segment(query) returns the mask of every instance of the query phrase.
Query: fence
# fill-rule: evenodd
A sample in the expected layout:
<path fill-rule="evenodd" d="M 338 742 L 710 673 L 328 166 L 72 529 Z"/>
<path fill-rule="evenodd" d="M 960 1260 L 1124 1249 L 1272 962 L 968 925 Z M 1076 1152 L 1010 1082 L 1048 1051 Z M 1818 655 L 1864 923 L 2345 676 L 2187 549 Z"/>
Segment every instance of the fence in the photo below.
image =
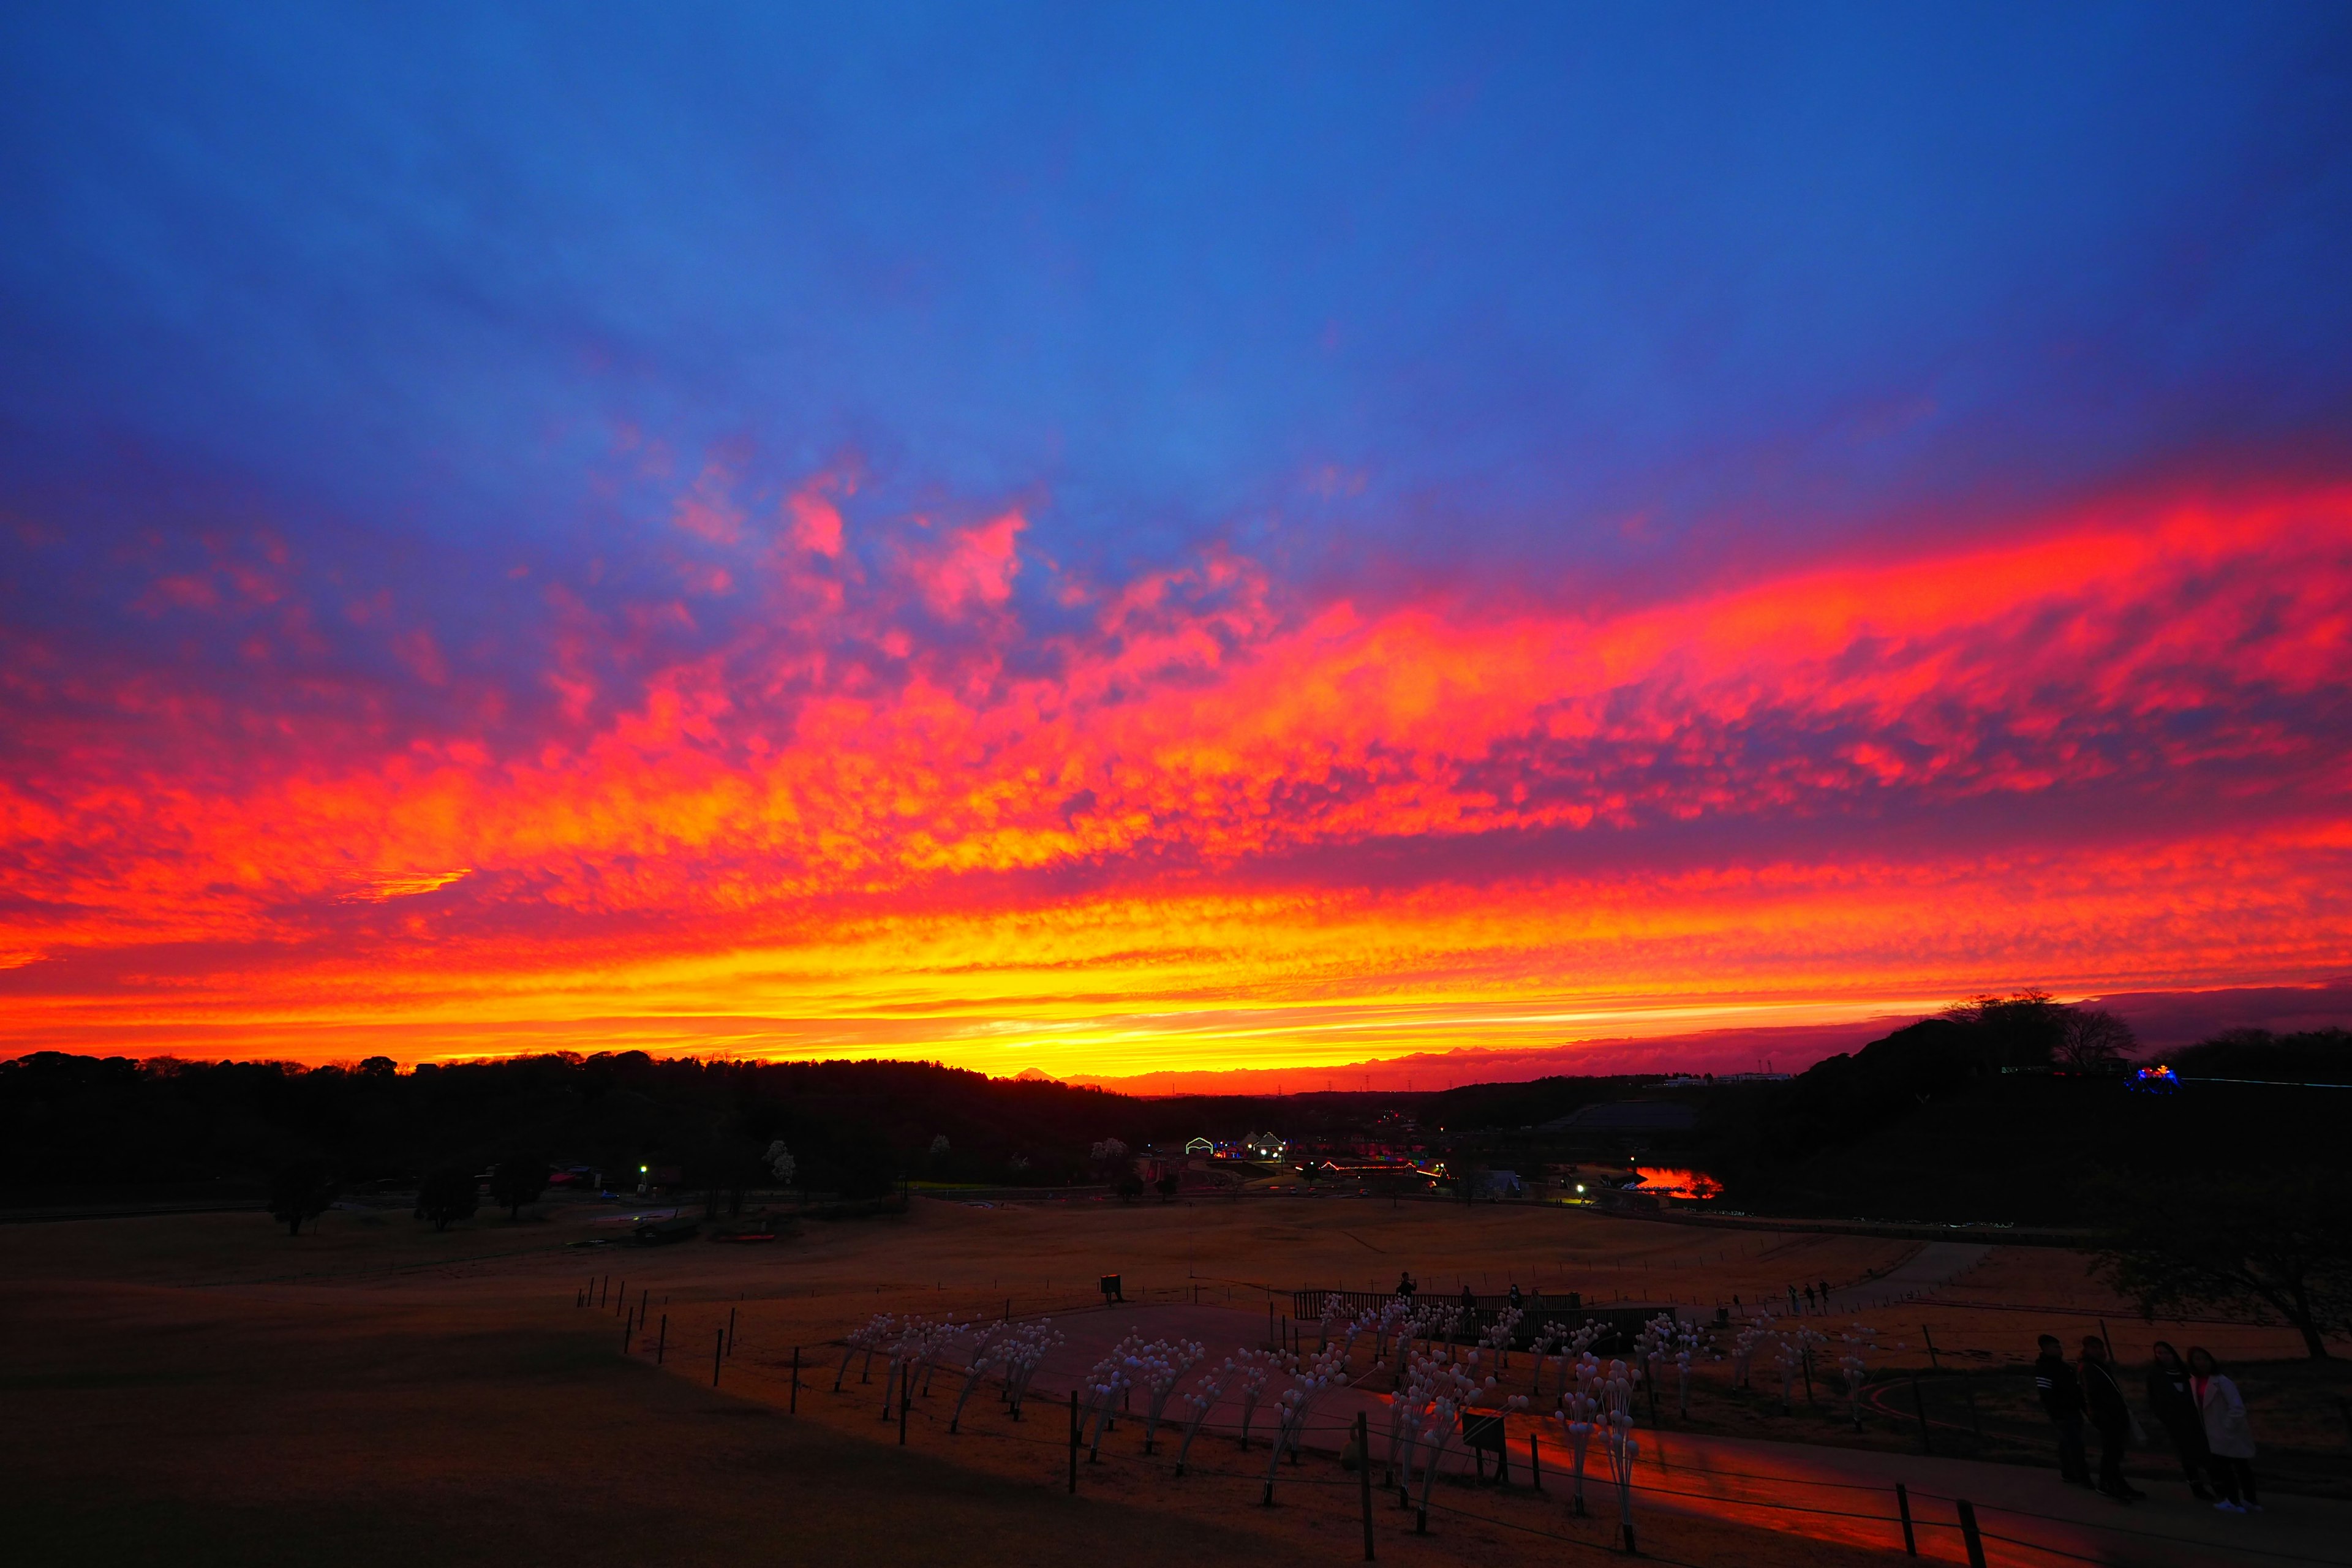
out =
<path fill-rule="evenodd" d="M 1401 1498 L 1392 1469 L 1375 1486 L 1377 1432 L 1359 1415 L 1316 1415 L 1297 1427 L 1287 1456 L 1277 1462 L 1268 1450 L 1266 1425 L 1276 1419 L 1271 1388 L 1255 1432 L 1212 1409 L 1200 1436 L 1225 1451 L 1269 1454 L 1241 1468 L 1196 1447 L 1179 1471 L 1169 1461 L 1183 1423 L 1172 1416 L 1160 1422 L 1157 1440 L 1134 1441 L 1146 1418 L 1127 1408 L 1110 1416 L 1097 1441 L 1081 1440 L 1077 1389 L 1028 1388 L 1029 1422 L 1013 1415 L 983 1429 L 998 1453 L 1033 1456 L 1014 1469 L 1073 1492 L 1106 1464 L 1195 1492 L 1189 1500 L 1225 1510 L 1245 1502 L 1318 1509 L 1348 1527 L 1361 1520 L 1367 1562 L 1376 1556 L 1379 1519 L 1416 1534 L 1467 1521 L 1616 1557 L 1624 1547 L 1674 1568 L 1726 1568 L 1658 1554 L 1654 1542 L 1636 1546 L 1643 1520 L 1656 1510 L 1788 1531 L 1965 1562 L 1984 1568 L 1989 1546 L 2007 1549 L 2022 1563 L 2108 1563 L 2116 1558 L 2086 1536 L 2210 1551 L 2209 1543 L 2124 1524 L 2093 1523 L 1909 1486 L 1678 1464 L 1672 1477 L 1636 1473 L 1628 1487 L 1632 1511 L 1605 1521 L 1589 1502 L 1538 1423 L 1515 1418 L 1509 1450 L 1528 1484 L 1480 1484 L 1457 1442 L 1440 1492 L 1423 1481 L 1420 1500 Z M 781 1402 L 795 1415 L 804 1396 L 837 1419 L 872 1403 L 872 1363 L 888 1356 L 835 1339 L 819 1347 L 768 1345 L 751 1334 L 740 1306 L 704 1302 L 711 1323 L 677 1333 L 643 1292 L 635 1308 L 618 1304 L 631 1322 L 624 1348 L 707 1367 L 715 1386 L 739 1353 L 787 1383 Z M 961 1405 L 956 1397 L 964 1373 L 942 1361 L 916 1380 L 887 1378 L 877 1422 L 904 1447 L 942 1447 L 976 1434 L 997 1400 Z M 2228 1550 L 2247 1562 L 2320 1564 L 2336 1560 L 2241 1544 Z M 1613 1490 L 1602 1460 L 1582 1479 L 1598 1500 Z M 866 1358 L 854 1377 L 835 1357 Z M 940 1411 L 960 1407 L 961 1433 Z"/>

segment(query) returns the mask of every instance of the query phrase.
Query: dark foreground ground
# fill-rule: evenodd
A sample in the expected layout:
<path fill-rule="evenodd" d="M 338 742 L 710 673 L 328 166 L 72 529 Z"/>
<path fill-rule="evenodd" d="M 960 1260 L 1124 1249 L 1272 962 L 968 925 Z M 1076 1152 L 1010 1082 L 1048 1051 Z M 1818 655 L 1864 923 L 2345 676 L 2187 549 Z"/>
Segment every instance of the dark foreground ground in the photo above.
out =
<path fill-rule="evenodd" d="M 679 1373 L 619 1354 L 611 1316 L 572 1309 L 569 1281 L 587 1268 L 550 1230 L 419 1238 L 404 1222 L 347 1234 L 331 1254 L 272 1234 L 259 1216 L 209 1215 L 9 1228 L 0 1235 L 0 1507 L 11 1564 L 576 1564 L 955 1563 L 959 1565 L 1360 1562 L 1360 1526 L 1340 1503 L 1260 1510 L 1208 1489 L 1088 1481 L 1072 1499 L 1050 1463 L 1034 1475 L 992 1473 L 816 1408 L 796 1419 Z M 703 1246 L 628 1257 L 626 1266 L 708 1304 L 779 1286 L 780 1269 L 803 1291 L 823 1262 L 898 1252 L 914 1235 L 879 1227 L 827 1234 L 809 1254 Z M 1644 1543 L 1659 1558 L 1709 1568 L 1858 1568 L 1885 1555 L 1703 1520 L 1659 1520 Z M 1439 1564 L 1603 1552 L 1463 1522 L 1420 1539 L 1382 1515 L 1381 1560 Z M 809 1310 L 848 1321 L 872 1305 L 818 1295 Z M 332 1256 L 327 1274 L 284 1271 Z"/>

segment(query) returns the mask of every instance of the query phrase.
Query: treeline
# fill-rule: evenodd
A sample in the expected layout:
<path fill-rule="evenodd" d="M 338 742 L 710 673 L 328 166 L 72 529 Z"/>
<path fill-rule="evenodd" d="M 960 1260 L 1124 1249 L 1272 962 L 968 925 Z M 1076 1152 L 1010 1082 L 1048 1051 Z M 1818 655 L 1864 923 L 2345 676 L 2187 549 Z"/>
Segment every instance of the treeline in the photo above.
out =
<path fill-rule="evenodd" d="M 793 1185 L 850 1196 L 885 1191 L 901 1177 L 1031 1185 L 1099 1181 L 1113 1173 L 1094 1151 L 1113 1139 L 1133 1151 L 1271 1129 L 1305 1149 L 1343 1142 L 1391 1109 L 1418 1114 L 1421 1137 L 1440 1152 L 1542 1125 L 1595 1100 L 1660 1096 L 1653 1078 L 1563 1078 L 1405 1095 L 1148 1099 L 908 1062 L 740 1063 L 629 1053 L 548 1056 L 399 1070 L 383 1058 L 349 1068 L 36 1055 L 0 1063 L 0 1173 L 16 1194 L 257 1183 L 295 1162 L 320 1162 L 346 1190 L 530 1159 L 603 1172 L 611 1185 L 634 1185 L 639 1164 L 677 1171 L 685 1184 L 703 1189 L 775 1185 L 774 1147 L 790 1152 Z M 1702 1165 L 1730 1186 L 1729 1203 L 1762 1211 L 2065 1221 L 2082 1214 L 2086 1182 L 2098 1172 L 2161 1173 L 2348 1159 L 2339 1131 L 2352 1091 L 2194 1083 L 2172 1097 L 2130 1094 L 2112 1073 L 2130 1037 L 2109 1019 L 2028 993 L 1973 1003 L 1817 1065 L 1790 1082 L 1677 1091 L 1700 1111 L 1691 1133 L 1651 1139 L 1653 1156 Z M 2241 1030 L 2174 1055 L 2171 1064 L 2189 1078 L 2352 1083 L 2352 1037 L 2332 1030 L 2283 1037 Z"/>
<path fill-rule="evenodd" d="M 140 1061 L 43 1053 L 0 1064 L 0 1165 L 13 1187 L 90 1189 L 259 1179 L 297 1162 L 323 1162 L 343 1188 L 412 1184 L 437 1169 L 481 1169 L 521 1156 L 603 1172 L 611 1186 L 634 1186 L 639 1165 L 677 1171 L 685 1185 L 709 1189 L 777 1184 L 771 1151 L 783 1143 L 797 1186 L 855 1196 L 887 1191 L 901 1177 L 1051 1183 L 1085 1176 L 1092 1142 L 1136 1131 L 1132 1100 L 1052 1083 L 1007 1081 L 928 1064 L 886 1061 L 756 1064 L 656 1057 L 631 1051 L 586 1057 L 563 1054 L 398 1070 L 387 1058 L 350 1068 L 270 1062 Z"/>
<path fill-rule="evenodd" d="M 901 1178 L 1013 1184 L 1093 1183 L 1114 1173 L 1093 1152 L 1099 1143 L 1176 1147 L 1195 1135 L 1224 1140 L 1275 1126 L 1295 1137 L 1350 1121 L 1347 1098 L 1201 1097 L 1147 1100 L 1048 1081 L 1003 1079 L 932 1064 L 875 1060 L 759 1064 L 626 1053 L 560 1054 L 399 1070 L 389 1058 L 373 1058 L 352 1068 L 36 1054 L 0 1063 L 0 1176 L 16 1194 L 256 1184 L 294 1164 L 323 1166 L 341 1190 L 414 1184 L 436 1171 L 487 1169 L 524 1158 L 604 1173 L 613 1186 L 635 1185 L 638 1165 L 675 1170 L 688 1188 L 721 1190 L 777 1184 L 772 1152 L 780 1142 L 791 1157 L 792 1185 L 855 1197 L 885 1192 Z"/>
<path fill-rule="evenodd" d="M 1786 1085 L 1713 1100 L 1702 1140 L 1739 1201 L 1762 1209 L 1927 1218 L 2082 1223 L 2096 1219 L 2119 1186 L 2352 1165 L 2340 1129 L 2352 1107 L 2352 1089 L 2305 1089 L 2303 1084 L 2352 1083 L 2352 1036 L 2338 1028 L 2283 1037 L 2242 1030 L 2173 1054 L 2167 1064 L 2189 1081 L 2170 1093 L 2133 1089 L 2120 1062 L 2072 1062 L 2049 1046 L 2068 1010 L 2032 997 L 2025 1007 L 1958 1012 L 1911 1025 L 1849 1056 L 1832 1057 Z"/>

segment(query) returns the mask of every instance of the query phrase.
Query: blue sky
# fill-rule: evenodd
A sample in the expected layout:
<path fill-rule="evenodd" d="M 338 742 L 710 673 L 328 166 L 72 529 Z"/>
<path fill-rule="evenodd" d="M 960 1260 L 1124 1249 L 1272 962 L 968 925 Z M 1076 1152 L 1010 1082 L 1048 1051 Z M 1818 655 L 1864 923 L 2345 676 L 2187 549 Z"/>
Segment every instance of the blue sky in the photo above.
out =
<path fill-rule="evenodd" d="M 581 475 L 626 422 L 695 457 L 731 440 L 778 483 L 853 449 L 892 500 L 1032 499 L 1040 543 L 1067 557 L 1147 562 L 1234 535 L 1320 574 L 1393 564 L 1507 574 L 1530 553 L 1603 573 L 1834 544 L 1850 531 L 1927 526 L 1958 497 L 2059 495 L 2168 464 L 2336 463 L 2347 414 L 2347 24 L 2337 7 L 1610 9 L 935 9 L 815 12 L 134 6 L 15 11 L 6 79 L 5 410 L 19 465 L 111 439 L 368 529 L 541 538 L 583 526 Z"/>

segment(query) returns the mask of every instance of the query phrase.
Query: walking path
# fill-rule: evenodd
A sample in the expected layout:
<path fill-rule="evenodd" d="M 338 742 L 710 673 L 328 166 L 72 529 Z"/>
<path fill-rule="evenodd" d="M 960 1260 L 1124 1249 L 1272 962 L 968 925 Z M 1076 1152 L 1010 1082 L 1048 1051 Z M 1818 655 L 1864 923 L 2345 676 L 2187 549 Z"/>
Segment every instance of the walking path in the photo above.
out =
<path fill-rule="evenodd" d="M 2118 1504 L 2027 1467 L 1642 1428 L 1635 1468 L 1634 1509 L 1703 1515 L 1832 1541 L 1902 1551 L 1895 1487 L 1908 1488 L 1918 1553 L 1931 1561 L 1966 1562 L 1956 1502 L 1967 1498 L 1976 1509 L 1990 1568 L 2048 1568 L 2073 1561 L 2179 1568 L 2217 1564 L 2352 1564 L 2352 1504 L 2303 1497 L 2274 1498 L 2261 1516 L 2226 1516 L 2194 1500 L 2177 1479 L 2140 1480 L 2150 1496 L 2137 1506 Z M 1243 1348 L 1270 1344 L 1265 1317 L 1220 1306 L 1129 1306 L 1075 1313 L 1055 1321 L 1066 1340 L 1038 1370 L 1036 1387 L 1066 1391 L 1125 1335 L 1197 1341 L 1205 1348 L 1204 1368 Z M 1387 1396 L 1348 1388 L 1331 1391 L 1318 1403 L 1306 1447 L 1335 1454 L 1361 1410 L 1369 1415 L 1376 1460 L 1386 1456 Z M 1898 1292 L 1948 1278 L 1973 1261 L 1974 1245 L 1938 1242 L 1875 1285 Z M 1571 1488 L 1563 1440 L 1547 1434 L 1539 1440 L 1546 1490 L 1567 1506 Z M 1614 1510 L 1598 1444 L 1588 1456 L 1587 1508 L 1605 1515 Z M 1210 1416 L 1210 1430 L 1230 1436 L 1240 1428 L 1239 1402 L 1231 1392 Z M 1514 1434 L 1512 1469 L 1523 1484 L 1537 1457 L 1523 1434 Z M 1261 1438 L 1274 1428 L 1271 1386 L 1252 1426 Z M 1467 1471 L 1470 1459 L 1456 1442 L 1444 1468 Z M 1317 1329 L 1302 1324 L 1310 1348 Z M 1525 1357 L 1514 1357 L 1514 1383 Z"/>
<path fill-rule="evenodd" d="M 1925 1243 L 1916 1253 L 1884 1276 L 1831 1291 L 1830 1310 L 1838 1313 L 1871 1310 L 1925 1293 L 1949 1282 L 1983 1260 L 1994 1249 L 1990 1243 L 1938 1241 Z"/>

